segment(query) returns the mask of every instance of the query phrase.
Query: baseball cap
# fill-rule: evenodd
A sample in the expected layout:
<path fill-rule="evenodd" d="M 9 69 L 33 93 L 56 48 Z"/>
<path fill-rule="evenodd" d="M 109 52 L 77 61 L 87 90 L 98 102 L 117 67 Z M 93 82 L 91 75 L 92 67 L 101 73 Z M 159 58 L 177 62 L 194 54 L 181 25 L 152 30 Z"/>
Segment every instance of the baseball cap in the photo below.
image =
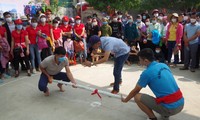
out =
<path fill-rule="evenodd" d="M 23 23 L 21 19 L 17 19 L 16 21 L 15 19 L 15 24 L 22 24 Z"/>
<path fill-rule="evenodd" d="M 89 47 L 93 47 L 92 46 L 100 41 L 100 37 L 96 35 L 94 35 L 90 37 L 89 42 Z"/>

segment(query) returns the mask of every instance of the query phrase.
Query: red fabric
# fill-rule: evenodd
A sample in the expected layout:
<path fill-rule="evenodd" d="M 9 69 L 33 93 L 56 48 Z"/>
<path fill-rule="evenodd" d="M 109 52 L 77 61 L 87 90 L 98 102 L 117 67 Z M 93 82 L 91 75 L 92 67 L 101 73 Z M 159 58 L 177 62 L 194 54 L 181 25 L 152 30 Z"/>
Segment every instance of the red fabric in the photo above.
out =
<path fill-rule="evenodd" d="M 62 31 L 60 28 L 53 28 L 53 31 L 54 39 L 57 40 L 61 37 L 60 35 Z"/>
<path fill-rule="evenodd" d="M 1 37 L 5 37 L 6 28 L 1 26 L 0 27 L 0 35 Z"/>
<path fill-rule="evenodd" d="M 81 35 L 83 31 L 84 26 L 85 28 L 84 24 L 80 23 L 82 24 L 77 25 L 79 24 L 75 24 L 74 29 L 75 32 L 79 35 Z"/>
<path fill-rule="evenodd" d="M 26 30 L 28 33 L 28 37 L 30 41 L 30 44 L 36 44 L 36 42 L 37 32 L 40 31 L 39 27 L 35 27 L 37 28 L 35 30 L 34 28 L 30 26 L 26 28 Z"/>
<path fill-rule="evenodd" d="M 38 26 L 42 33 L 45 33 L 49 38 L 50 36 L 50 29 L 52 29 L 52 25 L 48 24 L 47 22 L 44 26 L 42 24 L 38 24 L 40 25 Z"/>
<path fill-rule="evenodd" d="M 98 89 L 96 89 L 90 94 L 93 95 L 97 94 L 100 99 L 102 98 L 100 94 L 98 93 Z"/>
<path fill-rule="evenodd" d="M 168 95 L 160 98 L 155 98 L 157 104 L 160 104 L 162 102 L 167 104 L 175 102 L 179 100 L 183 97 L 182 94 L 182 92 L 180 90 L 180 89 L 174 93 Z"/>
<path fill-rule="evenodd" d="M 12 33 L 12 38 L 13 36 L 15 46 L 18 44 L 22 44 L 20 45 L 24 48 L 26 48 L 25 41 L 25 36 L 29 35 L 28 34 L 26 30 L 21 30 L 20 34 L 19 32 L 18 34 L 17 30 L 14 30 Z M 21 39 L 21 40 L 20 41 L 20 39 Z"/>
<path fill-rule="evenodd" d="M 67 25 L 67 28 L 65 25 L 61 25 L 60 28 L 61 28 L 63 32 L 70 32 L 72 30 L 72 26 L 71 25 Z"/>

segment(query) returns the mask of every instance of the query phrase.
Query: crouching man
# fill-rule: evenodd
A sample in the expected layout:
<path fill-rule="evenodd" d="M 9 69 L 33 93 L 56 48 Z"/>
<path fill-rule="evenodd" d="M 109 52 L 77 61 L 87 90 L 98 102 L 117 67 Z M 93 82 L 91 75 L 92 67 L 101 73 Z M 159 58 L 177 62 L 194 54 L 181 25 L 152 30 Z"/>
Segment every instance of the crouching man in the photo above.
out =
<path fill-rule="evenodd" d="M 129 94 L 126 98 L 121 98 L 122 102 L 127 102 L 132 98 L 134 97 L 136 103 L 143 112 L 147 115 L 149 120 L 158 120 L 153 112 L 154 111 L 160 114 L 163 120 L 169 120 L 169 117 L 178 113 L 182 111 L 184 104 L 184 99 L 182 95 L 182 93 L 177 84 L 169 68 L 166 64 L 162 63 L 157 63 L 159 62 L 154 61 L 154 55 L 153 51 L 149 48 L 145 48 L 138 53 L 140 64 L 146 66 L 147 68 L 142 73 L 135 87 Z M 147 84 L 152 91 L 154 93 L 155 97 L 146 94 L 140 93 L 141 89 L 147 86 Z"/>
<path fill-rule="evenodd" d="M 40 67 L 42 73 L 41 74 L 38 85 L 39 90 L 44 92 L 45 96 L 49 96 L 49 90 L 47 86 L 49 82 L 51 84 L 53 80 L 53 79 L 58 80 L 62 80 L 66 82 L 70 82 L 70 81 L 74 84 L 73 87 L 75 87 L 76 83 L 71 72 L 69 68 L 69 64 L 68 60 L 65 56 L 66 54 L 66 50 L 62 47 L 57 47 L 55 50 L 54 55 L 52 55 L 46 58 L 41 62 Z M 62 84 L 58 83 L 57 85 L 62 93 L 63 91 L 64 93 L 63 87 L 62 89 Z M 61 71 L 64 67 L 66 71 L 66 73 Z"/>

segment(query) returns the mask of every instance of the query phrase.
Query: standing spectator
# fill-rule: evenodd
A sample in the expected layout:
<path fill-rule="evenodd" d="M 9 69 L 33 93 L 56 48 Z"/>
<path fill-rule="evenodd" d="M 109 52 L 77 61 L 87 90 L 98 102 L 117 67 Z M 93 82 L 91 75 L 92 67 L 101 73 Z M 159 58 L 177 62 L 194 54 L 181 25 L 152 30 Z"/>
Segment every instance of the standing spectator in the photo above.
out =
<path fill-rule="evenodd" d="M 4 12 L 3 15 L 6 22 L 5 23 L 3 26 L 7 29 L 6 30 L 7 35 L 6 35 L 8 43 L 9 43 L 9 44 L 11 48 L 12 35 L 11 34 L 13 30 L 14 32 L 15 28 L 15 24 L 12 20 L 12 18 L 11 13 L 7 12 Z M 25 64 L 21 61 L 20 60 L 21 68 L 22 70 L 26 70 L 26 68 Z M 9 64 L 7 64 L 6 69 L 6 73 L 10 74 L 9 73 L 8 70 L 9 72 Z M 11 65 L 13 65 L 12 61 L 10 61 L 11 63 Z"/>
<path fill-rule="evenodd" d="M 100 38 L 101 34 L 101 31 L 99 26 L 98 25 L 97 19 L 95 18 L 93 18 L 92 21 L 92 28 L 90 32 L 91 32 L 91 36 L 94 35 L 98 35 Z"/>
<path fill-rule="evenodd" d="M 145 36 L 146 38 L 146 27 L 145 23 L 142 22 L 142 16 L 141 15 L 137 15 L 137 19 L 136 24 L 139 34 L 140 37 L 139 38 L 137 42 L 138 43 L 139 43 L 140 50 L 144 48 L 143 40 Z M 139 45 L 136 45 L 136 49 L 138 50 L 137 46 Z"/>
<path fill-rule="evenodd" d="M 48 24 L 52 24 L 52 11 L 49 9 L 47 9 L 45 13 L 46 17 L 46 21 Z"/>
<path fill-rule="evenodd" d="M 22 20 L 23 24 L 23 30 L 27 30 L 25 29 L 31 24 L 28 22 L 28 18 L 25 16 L 21 16 L 20 19 Z"/>
<path fill-rule="evenodd" d="M 53 32 L 51 33 L 51 37 L 53 42 L 55 46 L 56 47 L 63 46 L 62 33 L 62 29 L 59 28 L 59 23 L 55 18 L 52 23 L 53 23 Z"/>
<path fill-rule="evenodd" d="M 152 23 L 150 24 L 149 25 L 147 31 L 148 36 L 147 39 L 147 45 L 146 43 L 147 46 L 145 47 L 150 48 L 154 51 L 155 51 L 155 49 L 156 45 L 154 43 L 153 45 L 152 39 L 153 35 L 152 37 L 152 31 L 157 30 L 160 35 L 161 31 L 161 27 L 159 23 L 157 21 L 157 17 L 153 17 L 152 19 Z"/>
<path fill-rule="evenodd" d="M 39 68 L 36 68 L 35 61 L 36 61 L 38 65 L 41 63 L 41 59 L 38 46 L 37 43 L 37 39 L 38 33 L 40 30 L 38 26 L 37 19 L 33 18 L 31 20 L 31 25 L 29 27 L 28 26 L 26 30 L 28 33 L 28 37 L 30 41 L 29 50 L 30 48 L 30 56 L 32 68 L 33 73 L 36 73 L 36 69 L 39 70 Z"/>
<path fill-rule="evenodd" d="M 118 38 L 122 38 L 122 24 L 119 22 L 118 21 L 117 15 L 113 15 L 112 22 L 108 25 L 110 25 L 112 29 L 112 33 L 111 36 L 114 37 Z"/>
<path fill-rule="evenodd" d="M 157 18 L 159 15 L 159 10 L 158 9 L 154 9 L 152 12 L 152 15 Z"/>
<path fill-rule="evenodd" d="M 196 59 L 197 57 L 196 62 L 196 68 L 199 68 L 200 64 L 199 65 L 200 61 L 200 35 L 198 38 L 199 45 L 198 46 L 197 56 Z M 197 19 L 199 26 L 200 24 L 200 11 L 197 15 Z"/>
<path fill-rule="evenodd" d="M 184 52 L 185 59 L 184 60 L 184 67 L 180 68 L 180 70 L 188 70 L 189 66 L 191 72 L 195 72 L 196 61 L 198 46 L 199 42 L 198 44 L 198 37 L 200 34 L 200 26 L 196 21 L 196 13 L 192 13 L 190 16 L 190 22 L 192 23 L 190 23 L 185 26 L 184 35 L 184 43 L 185 47 Z"/>
<path fill-rule="evenodd" d="M 142 21 L 145 22 L 147 20 L 145 19 L 150 19 L 150 15 L 149 15 L 147 10 L 141 14 L 142 16 Z"/>
<path fill-rule="evenodd" d="M 5 23 L 3 26 L 6 28 L 7 38 L 9 44 L 11 47 L 11 42 L 12 38 L 11 34 L 13 30 L 14 32 L 15 28 L 15 25 L 13 21 L 12 20 L 11 14 L 8 12 L 4 12 L 3 15 L 6 22 Z"/>
<path fill-rule="evenodd" d="M 139 37 L 137 27 L 135 23 L 134 24 L 132 16 L 128 16 L 128 22 L 125 27 L 124 36 L 125 40 L 128 44 L 130 47 L 135 46 L 136 46 L 136 39 Z"/>
<path fill-rule="evenodd" d="M 68 40 L 66 39 L 69 38 L 71 39 L 72 35 L 73 30 L 72 32 L 72 27 L 69 23 L 69 18 L 66 16 L 65 15 L 62 19 L 62 23 L 63 23 L 60 27 L 62 31 L 62 35 L 63 43 Z"/>
<path fill-rule="evenodd" d="M 111 36 L 112 32 L 112 28 L 111 27 L 108 23 L 108 20 L 105 16 L 103 19 L 102 17 L 102 24 L 103 24 L 100 28 L 101 32 L 101 36 Z"/>
<path fill-rule="evenodd" d="M 75 19 L 76 22 L 74 27 L 74 31 L 76 38 L 76 40 L 81 40 L 84 44 L 84 59 L 88 58 L 87 57 L 87 50 L 86 39 L 85 35 L 86 35 L 85 31 L 85 27 L 83 23 L 81 23 L 81 19 L 80 16 L 76 16 Z"/>
<path fill-rule="evenodd" d="M 11 52 L 11 54 L 14 58 L 13 57 L 13 61 L 15 72 L 15 77 L 18 77 L 19 75 L 19 64 L 21 58 L 24 62 L 25 62 L 27 70 L 27 75 L 30 76 L 31 76 L 30 70 L 29 57 L 29 44 L 30 42 L 28 38 L 28 34 L 27 31 L 23 30 L 22 21 L 21 19 L 17 19 L 15 22 L 16 26 L 16 31 L 15 29 L 12 33 Z"/>
<path fill-rule="evenodd" d="M 6 74 L 5 75 L 6 66 L 9 61 L 9 55 L 10 49 L 10 45 L 9 45 L 7 40 L 6 37 L 7 33 L 6 35 L 6 30 L 3 26 L 2 28 L 2 20 L 4 19 L 0 19 L 0 83 L 3 82 L 2 80 L 4 76 L 4 78 L 11 77 L 9 76 Z"/>
<path fill-rule="evenodd" d="M 176 52 L 174 51 L 176 50 L 180 50 L 181 44 L 181 39 L 183 35 L 183 25 L 180 23 L 178 22 L 181 22 L 179 17 L 177 13 L 173 13 L 173 14 L 168 16 L 168 18 L 169 24 L 167 25 L 166 36 L 168 52 L 168 62 L 169 66 L 171 64 L 171 60 L 173 52 Z M 177 51 L 177 54 L 174 53 L 174 64 L 173 66 L 175 67 L 177 63 L 178 65 L 179 60 L 179 56 Z"/>
<path fill-rule="evenodd" d="M 92 23 L 92 17 L 91 16 L 87 16 L 87 23 L 85 24 L 85 28 L 87 36 L 87 40 L 86 40 L 88 44 L 89 39 L 92 35 L 91 36 Z"/>
<path fill-rule="evenodd" d="M 54 47 L 51 37 L 52 31 L 53 31 L 52 29 L 52 25 L 48 23 L 46 23 L 46 19 L 47 20 L 45 15 L 41 15 L 40 18 L 40 24 L 38 26 L 41 31 L 39 33 L 40 36 L 44 35 L 44 37 L 45 35 L 47 40 L 48 38 L 49 46 L 50 47 L 42 49 L 41 54 L 41 60 L 42 60 L 51 55 L 52 53 L 52 47 Z"/>

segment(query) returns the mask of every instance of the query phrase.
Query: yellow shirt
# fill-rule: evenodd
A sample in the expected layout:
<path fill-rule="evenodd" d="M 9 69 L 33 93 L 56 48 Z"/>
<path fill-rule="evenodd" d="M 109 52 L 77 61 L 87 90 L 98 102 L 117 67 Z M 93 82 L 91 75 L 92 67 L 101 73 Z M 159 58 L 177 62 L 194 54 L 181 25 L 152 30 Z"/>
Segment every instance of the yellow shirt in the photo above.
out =
<path fill-rule="evenodd" d="M 171 24 L 170 28 L 169 29 L 169 37 L 168 41 L 176 41 L 176 33 L 178 24 Z"/>

